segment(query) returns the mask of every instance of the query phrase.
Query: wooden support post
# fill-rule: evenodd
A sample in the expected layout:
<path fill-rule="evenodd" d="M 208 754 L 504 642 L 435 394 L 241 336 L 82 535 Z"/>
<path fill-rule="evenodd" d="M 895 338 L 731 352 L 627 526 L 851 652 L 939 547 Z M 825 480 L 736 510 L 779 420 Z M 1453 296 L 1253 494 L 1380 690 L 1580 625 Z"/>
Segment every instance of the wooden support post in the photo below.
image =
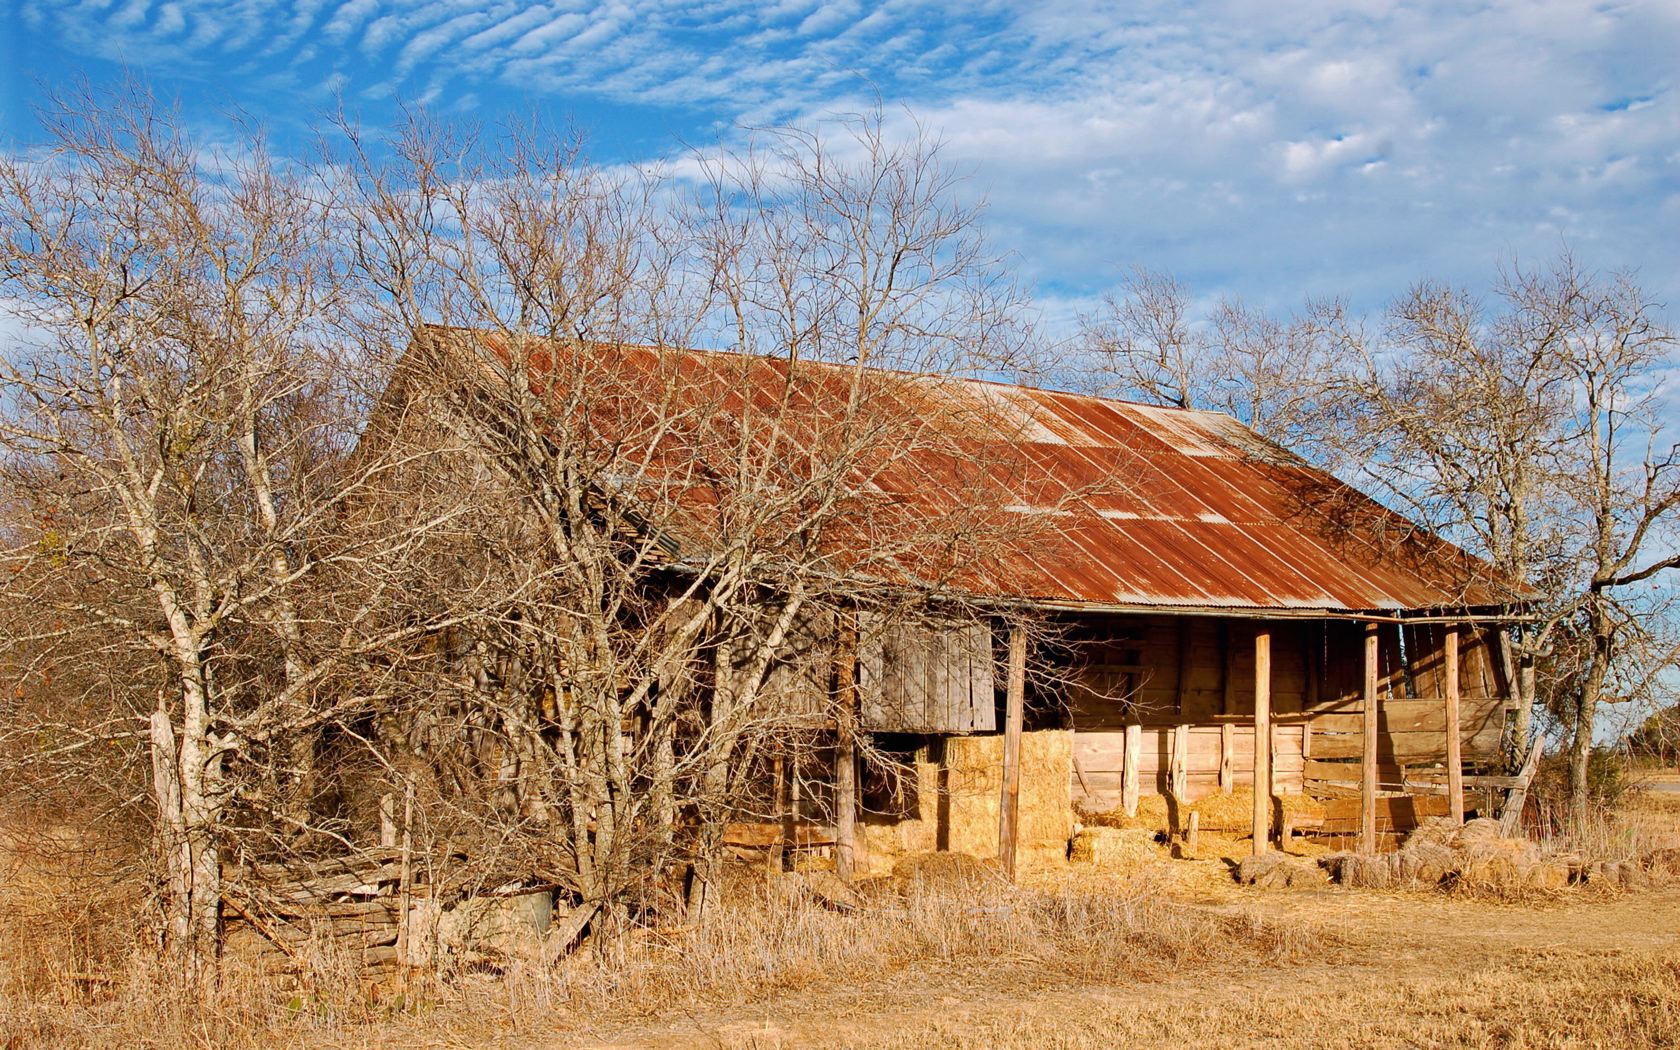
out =
<path fill-rule="evenodd" d="M 854 876 L 858 860 L 856 828 L 857 807 L 857 764 L 856 735 L 858 730 L 856 677 L 858 632 L 854 612 L 844 612 L 837 650 L 836 682 L 837 740 L 835 755 L 835 857 L 836 875 L 849 882 Z"/>
<path fill-rule="evenodd" d="M 1024 684 L 1026 649 L 1026 636 L 1024 627 L 1014 626 L 1010 631 L 1004 743 L 1002 796 L 1000 810 L 998 856 L 1005 875 L 1011 879 L 1015 877 L 1020 778 L 1020 751 L 1024 712 Z"/>
<path fill-rule="evenodd" d="M 1462 824 L 1464 820 L 1463 770 L 1461 749 L 1459 669 L 1459 635 L 1456 627 L 1449 627 L 1445 634 L 1444 657 L 1444 681 L 1447 786 L 1450 811 L 1455 822 Z"/>
<path fill-rule="evenodd" d="M 1139 765 L 1141 758 L 1141 726 L 1134 723 L 1126 726 L 1124 732 L 1124 750 L 1122 780 L 1122 805 L 1127 817 L 1135 817 L 1139 801 L 1140 789 Z"/>
<path fill-rule="evenodd" d="M 1194 859 L 1198 853 L 1199 830 L 1199 812 L 1192 810 L 1189 815 L 1185 840 L 1185 851 L 1189 859 Z"/>
<path fill-rule="evenodd" d="M 1269 847 L 1271 806 L 1270 786 L 1271 732 L 1270 704 L 1271 662 L 1270 631 L 1262 626 L 1255 634 L 1255 704 L 1253 794 L 1253 851 L 1256 855 L 1265 853 Z"/>
<path fill-rule="evenodd" d="M 1181 805 L 1187 803 L 1188 781 L 1188 746 L 1190 727 L 1182 724 L 1174 727 L 1172 739 L 1170 774 L 1170 789 L 1173 796 Z"/>
<path fill-rule="evenodd" d="M 767 855 L 767 865 L 772 872 L 787 871 L 796 835 L 796 826 L 794 810 L 793 778 L 791 757 L 778 754 L 773 758 L 773 773 L 776 783 L 776 807 L 780 831 L 777 841 Z"/>
<path fill-rule="evenodd" d="M 1365 627 L 1361 781 L 1361 851 L 1370 853 L 1376 850 L 1377 738 L 1378 728 L 1378 677 L 1379 629 L 1377 623 L 1367 623 Z"/>
<path fill-rule="evenodd" d="M 1219 771 L 1219 785 L 1222 793 L 1231 793 L 1234 789 L 1234 726 L 1227 722 L 1220 725 L 1221 739 L 1221 753 Z"/>

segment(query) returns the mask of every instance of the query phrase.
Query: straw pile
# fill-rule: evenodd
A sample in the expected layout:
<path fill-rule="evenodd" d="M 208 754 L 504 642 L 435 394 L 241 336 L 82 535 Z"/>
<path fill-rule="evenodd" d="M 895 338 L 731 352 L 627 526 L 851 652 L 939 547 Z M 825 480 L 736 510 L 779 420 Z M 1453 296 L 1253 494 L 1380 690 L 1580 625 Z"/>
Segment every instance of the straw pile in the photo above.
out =
<path fill-rule="evenodd" d="M 1095 826 L 1082 828 L 1074 835 L 1069 852 L 1069 860 L 1075 863 L 1090 864 L 1098 867 L 1131 870 L 1161 858 L 1162 853 L 1157 844 L 1157 832 L 1146 828 L 1118 828 Z"/>
<path fill-rule="evenodd" d="M 997 857 L 1002 785 L 1003 736 L 996 734 L 945 738 L 942 748 L 922 748 L 916 755 L 917 807 L 916 815 L 897 822 L 867 822 L 862 830 L 868 868 L 878 872 L 892 867 L 895 858 L 943 849 L 982 858 Z M 1038 867 L 1065 862 L 1072 829 L 1072 733 L 1062 729 L 1023 733 L 1017 831 L 1017 867 Z M 934 758 L 942 750 L 943 762 Z"/>
<path fill-rule="evenodd" d="M 1249 833 L 1253 819 L 1253 792 L 1249 789 L 1238 789 L 1231 792 L 1208 795 L 1175 813 L 1173 801 L 1165 796 L 1154 794 L 1140 796 L 1135 816 L 1128 817 L 1120 808 L 1102 812 L 1080 811 L 1081 822 L 1089 826 L 1115 828 L 1144 828 L 1156 831 L 1183 831 L 1191 812 L 1198 814 L 1199 829 L 1205 831 Z M 1324 809 L 1321 802 L 1304 794 L 1291 793 L 1272 796 L 1272 816 L 1274 827 L 1281 814 L 1287 814 L 1295 826 L 1323 819 Z"/>

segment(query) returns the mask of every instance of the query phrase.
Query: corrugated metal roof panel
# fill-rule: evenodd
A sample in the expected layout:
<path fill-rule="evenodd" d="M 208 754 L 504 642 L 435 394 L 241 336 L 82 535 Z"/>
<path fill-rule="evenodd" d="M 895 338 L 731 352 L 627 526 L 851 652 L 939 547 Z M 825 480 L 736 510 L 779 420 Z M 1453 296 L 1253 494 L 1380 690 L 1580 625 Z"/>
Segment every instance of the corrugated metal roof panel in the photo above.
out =
<path fill-rule="evenodd" d="M 1010 513 L 1041 520 L 1017 546 L 958 582 L 970 591 L 995 597 L 1069 604 L 1351 610 L 1487 607 L 1520 601 L 1523 593 L 1496 578 L 1491 568 L 1218 413 L 1128 403 L 1071 393 L 929 376 L 900 376 L 874 392 L 911 417 L 929 421 L 951 439 L 898 457 L 871 476 L 872 486 L 907 515 L 928 518 L 961 511 L 962 494 L 978 473 L 1007 488 Z M 781 397 L 816 421 L 844 402 L 859 374 L 855 367 L 799 363 L 727 353 L 614 347 L 591 364 L 643 376 L 647 399 L 663 396 L 727 404 L 730 411 L 776 414 Z M 821 441 L 815 422 L 801 437 Z M 968 463 L 953 453 L 968 448 Z"/>

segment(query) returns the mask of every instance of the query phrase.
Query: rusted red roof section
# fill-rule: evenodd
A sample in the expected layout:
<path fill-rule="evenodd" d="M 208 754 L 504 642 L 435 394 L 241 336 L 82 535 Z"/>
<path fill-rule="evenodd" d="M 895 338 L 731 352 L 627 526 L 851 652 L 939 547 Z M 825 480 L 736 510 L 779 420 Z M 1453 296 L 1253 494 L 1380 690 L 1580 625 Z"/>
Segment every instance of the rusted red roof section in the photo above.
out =
<path fill-rule="evenodd" d="M 871 477 L 870 486 L 891 497 L 902 514 L 927 517 L 950 513 L 967 471 L 992 472 L 1008 490 L 1008 513 L 1040 526 L 1021 530 L 1018 543 L 955 581 L 979 596 L 1063 606 L 1376 611 L 1487 609 L 1522 601 L 1522 591 L 1499 579 L 1489 566 L 1218 413 L 1162 407 L 991 382 L 882 372 L 870 394 L 947 432 L 948 442 L 919 442 Z M 670 399 L 672 389 L 735 401 L 741 413 L 791 411 L 816 419 L 832 417 L 866 370 L 717 352 L 615 346 L 592 355 L 591 368 L 625 379 L 622 389 Z M 972 450 L 965 463 L 952 455 L 953 447 Z M 787 396 L 795 370 L 800 376 L 796 396 Z"/>

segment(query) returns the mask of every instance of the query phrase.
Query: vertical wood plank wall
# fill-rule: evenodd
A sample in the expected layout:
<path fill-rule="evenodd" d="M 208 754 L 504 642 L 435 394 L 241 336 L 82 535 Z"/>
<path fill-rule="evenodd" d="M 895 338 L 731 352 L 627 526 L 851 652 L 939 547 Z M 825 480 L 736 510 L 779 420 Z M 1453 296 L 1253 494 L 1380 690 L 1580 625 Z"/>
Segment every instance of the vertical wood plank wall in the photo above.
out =
<path fill-rule="evenodd" d="M 1242 787 L 1252 773 L 1256 621 L 1207 617 L 1117 616 L 1091 623 L 1082 648 L 1087 660 L 1068 689 L 1078 765 L 1085 784 L 1075 783 L 1076 798 L 1088 792 L 1092 808 L 1119 806 L 1125 765 L 1123 729 L 1141 725 L 1139 789 L 1144 794 L 1168 792 L 1174 725 L 1188 725 L 1186 793 L 1192 800 L 1220 790 L 1222 758 L 1230 755 L 1229 781 Z M 1358 787 L 1363 738 L 1363 626 L 1353 621 L 1271 621 L 1271 707 L 1275 738 L 1273 779 L 1278 791 L 1291 792 L 1321 782 Z M 1426 625 L 1408 627 L 1404 652 L 1396 625 L 1384 624 L 1378 629 L 1379 783 L 1384 789 L 1399 785 L 1400 767 L 1441 762 L 1446 756 L 1445 664 L 1446 626 Z M 1458 628 L 1460 744 L 1464 762 L 1484 761 L 1496 756 L 1505 719 L 1506 695 L 1486 631 Z M 1310 758 L 1303 755 L 1310 726 Z"/>

